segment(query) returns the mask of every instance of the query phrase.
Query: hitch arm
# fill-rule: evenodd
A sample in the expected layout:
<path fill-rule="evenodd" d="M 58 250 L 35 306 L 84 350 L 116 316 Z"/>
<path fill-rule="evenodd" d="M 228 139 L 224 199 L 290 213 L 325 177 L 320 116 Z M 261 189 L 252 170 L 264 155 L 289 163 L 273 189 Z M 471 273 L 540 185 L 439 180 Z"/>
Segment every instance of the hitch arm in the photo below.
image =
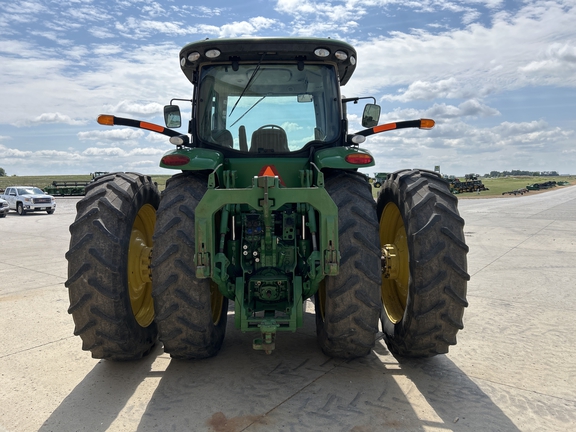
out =
<path fill-rule="evenodd" d="M 118 125 L 133 127 L 147 130 L 155 132 L 171 137 L 178 137 L 183 134 L 168 128 L 163 127 L 163 126 L 138 120 L 130 119 L 126 118 L 116 117 L 112 115 L 99 115 L 97 120 L 99 124 L 111 126 Z"/>
<path fill-rule="evenodd" d="M 413 120 L 390 123 L 380 125 L 354 133 L 354 135 L 368 136 L 386 131 L 407 128 L 411 128 L 430 129 L 434 127 L 436 121 L 429 119 L 421 119 L 417 120 Z"/>

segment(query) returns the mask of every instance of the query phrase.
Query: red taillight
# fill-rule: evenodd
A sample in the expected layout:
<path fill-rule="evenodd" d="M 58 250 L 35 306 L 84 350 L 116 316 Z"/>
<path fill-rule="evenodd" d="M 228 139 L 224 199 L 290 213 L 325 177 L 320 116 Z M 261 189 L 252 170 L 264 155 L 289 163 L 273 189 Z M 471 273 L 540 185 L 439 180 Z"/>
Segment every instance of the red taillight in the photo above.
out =
<path fill-rule="evenodd" d="M 168 166 L 179 166 L 188 164 L 190 162 L 190 158 L 188 156 L 175 154 L 177 155 L 167 155 L 162 158 L 161 163 Z"/>
<path fill-rule="evenodd" d="M 372 156 L 368 154 L 358 153 L 352 153 L 345 156 L 346 163 L 347 162 L 351 164 L 360 165 L 369 164 L 373 162 L 373 160 Z"/>

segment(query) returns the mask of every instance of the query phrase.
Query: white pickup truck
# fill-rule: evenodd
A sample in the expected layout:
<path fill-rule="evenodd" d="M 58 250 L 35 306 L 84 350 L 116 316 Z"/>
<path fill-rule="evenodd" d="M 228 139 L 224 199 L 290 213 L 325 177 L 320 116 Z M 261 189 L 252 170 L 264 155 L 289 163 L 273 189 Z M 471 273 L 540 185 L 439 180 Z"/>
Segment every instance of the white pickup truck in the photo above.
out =
<path fill-rule="evenodd" d="M 49 214 L 53 214 L 56 208 L 56 202 L 54 197 L 46 194 L 40 189 L 36 187 L 24 186 L 11 186 L 13 187 L 8 187 L 0 197 L 8 202 L 10 210 L 15 210 L 19 215 L 23 215 L 28 212 L 39 211 L 45 211 Z"/>

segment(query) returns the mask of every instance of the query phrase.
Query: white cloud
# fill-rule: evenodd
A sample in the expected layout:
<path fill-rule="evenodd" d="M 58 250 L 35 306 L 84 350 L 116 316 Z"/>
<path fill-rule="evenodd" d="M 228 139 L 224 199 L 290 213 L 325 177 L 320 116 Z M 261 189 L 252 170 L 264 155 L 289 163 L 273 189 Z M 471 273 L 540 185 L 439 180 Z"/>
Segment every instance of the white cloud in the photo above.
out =
<path fill-rule="evenodd" d="M 53 124 L 57 123 L 77 126 L 78 125 L 83 125 L 87 123 L 87 121 L 83 119 L 74 119 L 68 115 L 62 114 L 58 112 L 52 113 L 44 113 L 34 118 L 14 123 L 18 126 L 29 126 L 45 124 Z"/>
<path fill-rule="evenodd" d="M 143 20 L 132 17 L 130 17 L 123 23 L 117 22 L 114 27 L 124 36 L 129 38 L 138 39 L 145 38 L 158 33 L 174 36 L 181 36 L 195 33 L 197 31 L 192 27 L 184 26 L 182 22 L 173 22 L 149 20 Z"/>
<path fill-rule="evenodd" d="M 209 18 L 219 16 L 226 10 L 222 8 L 210 8 L 206 6 L 196 5 L 188 5 L 174 6 L 174 5 L 170 8 L 183 16 L 189 16 L 197 18 Z"/>
<path fill-rule="evenodd" d="M 141 12 L 146 14 L 150 16 L 158 16 L 165 15 L 166 13 L 164 9 L 159 3 L 155 2 L 150 2 L 150 3 L 143 6 L 141 10 Z"/>
<path fill-rule="evenodd" d="M 262 17 L 256 17 L 248 20 L 248 21 L 235 22 L 224 25 L 218 29 L 218 36 L 226 38 L 247 36 L 251 36 L 262 30 L 274 27 L 281 27 L 281 25 L 275 20 Z"/>
<path fill-rule="evenodd" d="M 358 66 L 355 77 L 350 86 L 359 93 L 375 91 L 389 87 L 407 86 L 403 93 L 386 95 L 386 99 L 406 101 L 434 97 L 443 94 L 447 97 L 483 97 L 489 94 L 541 84 L 576 87 L 576 76 L 573 59 L 575 42 L 559 44 L 558 40 L 575 41 L 576 37 L 573 24 L 576 20 L 576 6 L 548 1 L 545 5 L 537 2 L 523 7 L 513 16 L 506 14 L 495 14 L 491 28 L 475 23 L 463 29 L 451 30 L 436 34 L 420 30 L 409 33 L 395 32 L 365 41 L 359 41 L 356 45 L 358 52 Z"/>
<path fill-rule="evenodd" d="M 119 157 L 123 158 L 127 156 L 127 152 L 117 147 L 99 148 L 93 147 L 85 149 L 82 153 L 82 155 L 87 156 L 111 157 Z"/>
<path fill-rule="evenodd" d="M 23 0 L 19 1 L 14 1 L 2 3 L 1 8 L 4 12 L 10 16 L 21 15 L 33 16 L 40 13 L 47 11 L 47 8 L 42 3 L 38 1 L 28 0 Z"/>
<path fill-rule="evenodd" d="M 281 125 L 281 126 L 285 131 L 290 132 L 291 132 L 303 129 L 302 127 L 297 124 L 299 123 L 290 122 L 286 122 Z"/>
<path fill-rule="evenodd" d="M 440 123 L 432 131 L 421 131 L 410 129 L 385 133 L 373 137 L 363 146 L 369 149 L 375 156 L 378 165 L 372 171 L 392 172 L 400 167 L 415 167 L 431 169 L 436 165 L 440 165 L 444 173 L 460 175 L 470 172 L 479 172 L 483 174 L 485 170 L 502 170 L 519 168 L 537 171 L 551 169 L 566 172 L 568 167 L 576 163 L 576 152 L 569 152 L 573 148 L 574 132 L 552 127 L 543 120 L 519 123 L 503 122 L 493 127 L 476 127 L 457 120 Z M 557 161 L 557 154 L 562 154 L 565 160 Z M 535 159 L 534 153 L 541 155 Z"/>
<path fill-rule="evenodd" d="M 167 151 L 165 150 L 156 148 L 148 147 L 140 147 L 130 151 L 128 155 L 131 156 L 158 156 L 162 155 Z"/>
<path fill-rule="evenodd" d="M 407 102 L 418 100 L 433 100 L 439 98 L 465 98 L 470 97 L 474 94 L 472 89 L 467 90 L 463 88 L 463 84 L 453 77 L 435 82 L 429 82 L 418 80 L 410 84 L 406 90 L 402 89 L 400 95 L 385 95 L 381 98 L 384 100 Z"/>
<path fill-rule="evenodd" d="M 323 2 L 318 2 L 307 0 L 279 0 L 275 8 L 278 12 L 292 17 L 289 27 L 292 35 L 304 36 L 325 35 L 344 37 L 353 31 L 358 25 L 357 20 L 362 18 L 367 12 L 365 5 L 366 2 L 358 1 L 331 2 L 327 1 Z M 376 6 L 371 2 L 367 2 L 369 6 Z"/>
<path fill-rule="evenodd" d="M 519 71 L 524 74 L 528 80 L 537 79 L 541 83 L 548 83 L 552 84 L 556 83 L 557 79 L 562 76 L 573 75 L 576 73 L 576 41 L 573 43 L 553 43 L 546 49 L 544 53 L 540 54 L 537 59 L 524 66 L 520 67 Z"/>
<path fill-rule="evenodd" d="M 46 164 L 59 163 L 71 164 L 81 159 L 81 156 L 76 152 L 54 150 L 26 151 L 10 148 L 2 148 L 2 155 L 3 163 L 7 163 L 8 166 L 21 163 L 28 165 L 30 165 L 30 161 L 35 161 L 36 170 L 40 166 L 45 166 Z M 36 174 L 38 173 L 32 170 L 32 174 Z M 15 171 L 12 168 L 11 171 Z"/>
<path fill-rule="evenodd" d="M 476 117 L 490 117 L 500 115 L 499 111 L 484 104 L 474 99 L 463 102 L 457 106 L 442 104 L 435 104 L 430 108 L 424 111 L 422 117 L 427 118 L 432 118 L 437 120 L 453 118 Z"/>
<path fill-rule="evenodd" d="M 76 22 L 90 22 L 107 21 L 113 17 L 108 13 L 106 8 L 100 8 L 93 5 L 75 5 L 63 12 L 63 14 L 71 19 Z"/>
<path fill-rule="evenodd" d="M 143 137 L 145 134 L 142 130 L 138 129 L 128 128 L 120 128 L 122 129 L 102 130 L 96 130 L 81 132 L 77 134 L 79 140 L 96 140 L 119 141 L 126 141 L 137 140 Z"/>
<path fill-rule="evenodd" d="M 124 100 L 114 105 L 104 105 L 104 111 L 112 113 L 121 113 L 131 115 L 140 116 L 144 116 L 149 117 L 159 115 L 163 113 L 163 105 L 155 102 L 141 103 Z"/>
<path fill-rule="evenodd" d="M 100 39 L 112 38 L 116 36 L 115 35 L 110 29 L 99 27 L 90 27 L 92 28 L 88 29 L 89 33 L 93 36 Z"/>
<path fill-rule="evenodd" d="M 170 149 L 174 148 L 174 145 L 169 142 L 169 137 L 165 135 L 151 132 L 151 133 L 147 134 L 145 138 L 148 142 L 155 144 L 166 144 L 168 149 Z"/>
<path fill-rule="evenodd" d="M 122 48 L 120 45 L 112 44 L 100 44 L 93 47 L 93 53 L 97 56 L 107 56 L 116 55 L 122 53 Z"/>
<path fill-rule="evenodd" d="M 500 116 L 501 114 L 497 109 L 490 107 L 475 99 L 470 99 L 456 106 L 443 103 L 439 104 L 434 104 L 428 108 L 420 110 L 413 108 L 396 109 L 391 112 L 381 114 L 380 123 L 399 121 L 410 119 L 427 118 L 433 119 L 438 123 L 456 119 L 461 121 L 467 118 L 482 118 Z M 359 116 L 349 116 L 349 121 L 353 129 L 357 130 L 361 129 Z"/>
<path fill-rule="evenodd" d="M 92 147 L 85 149 L 82 153 L 82 155 L 87 156 L 113 157 L 128 158 L 134 156 L 149 156 L 160 155 L 166 152 L 160 149 L 150 148 L 138 148 L 128 151 L 122 149 L 117 147 L 108 147 L 104 148 L 96 147 Z"/>

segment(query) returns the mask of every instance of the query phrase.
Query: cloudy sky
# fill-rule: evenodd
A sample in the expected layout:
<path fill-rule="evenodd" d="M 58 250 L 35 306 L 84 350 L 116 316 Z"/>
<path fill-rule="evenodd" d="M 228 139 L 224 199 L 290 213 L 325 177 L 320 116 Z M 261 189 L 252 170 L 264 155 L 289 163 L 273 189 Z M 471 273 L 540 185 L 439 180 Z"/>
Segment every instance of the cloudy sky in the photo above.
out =
<path fill-rule="evenodd" d="M 358 49 L 358 65 L 355 75 L 342 91 L 347 96 L 375 96 L 382 106 L 381 123 L 423 117 L 436 119 L 437 125 L 433 131 L 408 130 L 384 133 L 371 138 L 363 145 L 376 155 L 377 166 L 367 172 L 419 167 L 431 169 L 440 164 L 443 174 L 487 173 L 492 170 L 548 170 L 576 174 L 576 4 L 575 0 L 421 0 L 328 0 L 226 1 L 135 0 L 16 0 L 0 2 L 0 165 L 9 175 L 62 174 L 87 174 L 94 171 L 133 171 L 169 174 L 174 172 L 157 167 L 162 154 L 173 147 L 164 136 L 131 128 L 99 126 L 95 120 L 100 113 L 107 113 L 161 123 L 161 107 L 174 97 L 191 97 L 191 86 L 179 69 L 178 52 L 185 43 L 207 38 L 251 36 L 310 36 L 343 39 Z M 352 112 L 351 129 L 359 127 Z"/>

